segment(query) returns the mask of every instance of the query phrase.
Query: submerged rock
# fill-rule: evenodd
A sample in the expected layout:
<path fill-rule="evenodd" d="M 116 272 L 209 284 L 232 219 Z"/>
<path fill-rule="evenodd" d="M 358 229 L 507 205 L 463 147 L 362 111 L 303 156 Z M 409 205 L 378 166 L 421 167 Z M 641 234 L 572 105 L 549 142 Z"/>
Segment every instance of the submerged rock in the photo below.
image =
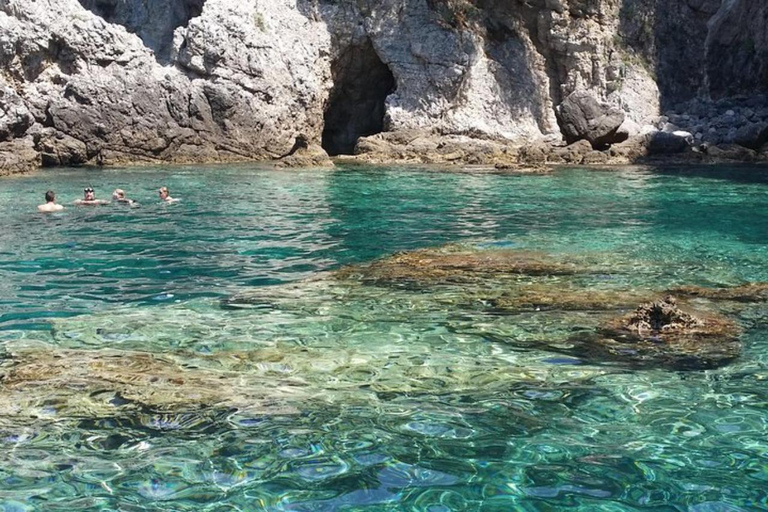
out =
<path fill-rule="evenodd" d="M 556 261 L 544 254 L 532 251 L 508 249 L 480 250 L 470 250 L 456 245 L 438 249 L 425 249 L 398 254 L 364 265 L 343 268 L 336 273 L 338 279 L 356 279 L 368 284 L 403 285 L 418 285 L 463 284 L 507 276 L 521 276 L 568 275 L 577 273 L 580 269 L 574 264 Z"/>
<path fill-rule="evenodd" d="M 641 336 L 658 333 L 699 329 L 705 324 L 694 316 L 679 309 L 676 299 L 670 295 L 661 300 L 641 305 L 634 314 L 626 318 L 624 329 L 636 333 Z"/>
<path fill-rule="evenodd" d="M 711 288 L 695 286 L 684 286 L 670 291 L 670 293 L 677 295 L 691 297 L 698 297 L 716 300 L 721 300 L 741 302 L 761 302 L 768 301 L 768 283 L 750 283 L 739 286 L 719 288 Z"/>
<path fill-rule="evenodd" d="M 503 311 L 523 311 L 527 310 L 544 311 L 550 310 L 571 311 L 609 311 L 628 307 L 648 296 L 640 292 L 617 290 L 595 290 L 587 288 L 581 288 L 546 285 L 533 285 L 507 292 L 492 301 L 494 306 Z"/>
<path fill-rule="evenodd" d="M 283 414 L 292 410 L 281 405 L 280 397 L 295 396 L 297 388 L 281 391 L 279 385 L 264 386 L 254 385 L 255 381 L 235 372 L 182 365 L 171 357 L 138 352 L 71 350 L 35 348 L 13 352 L 0 368 L 0 415 L 36 417 L 44 416 L 44 403 L 49 413 L 69 417 L 104 417 L 145 410 L 160 411 L 191 411 L 207 408 L 246 407 L 260 410 L 264 414 Z"/>
<path fill-rule="evenodd" d="M 634 365 L 649 366 L 657 365 L 675 369 L 705 369 L 721 367 L 739 356 L 741 345 L 739 341 L 740 329 L 735 322 L 714 313 L 703 313 L 697 316 L 680 309 L 675 298 L 668 296 L 661 300 L 641 305 L 634 313 L 610 320 L 600 327 L 595 338 L 587 341 L 581 345 L 591 357 L 596 358 L 621 361 Z"/>
<path fill-rule="evenodd" d="M 374 322 L 383 316 L 392 322 L 446 322 L 451 332 L 480 337 L 524 349 L 543 350 L 574 356 L 592 363 L 614 363 L 630 367 L 680 369 L 705 369 L 723 366 L 739 356 L 742 327 L 723 315 L 733 313 L 726 307 L 706 310 L 681 307 L 673 296 L 647 303 L 658 291 L 625 287 L 623 279 L 605 280 L 599 263 L 589 259 L 562 258 L 526 250 L 452 245 L 397 254 L 367 264 L 346 267 L 305 282 L 276 290 L 261 289 L 249 294 L 240 294 L 222 302 L 224 308 L 328 316 L 328 304 L 336 304 L 340 311 L 360 322 Z M 686 297 L 721 298 L 731 300 L 768 300 L 768 284 L 756 283 L 731 289 L 681 288 L 675 291 Z M 321 293 L 312 301 L 307 296 L 315 292 Z"/>

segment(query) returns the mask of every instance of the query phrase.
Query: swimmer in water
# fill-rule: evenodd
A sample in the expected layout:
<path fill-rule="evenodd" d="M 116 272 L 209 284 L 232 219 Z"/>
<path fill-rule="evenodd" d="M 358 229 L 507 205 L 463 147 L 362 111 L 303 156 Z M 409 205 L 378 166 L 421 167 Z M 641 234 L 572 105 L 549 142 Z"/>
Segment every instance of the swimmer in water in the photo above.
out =
<path fill-rule="evenodd" d="M 165 202 L 170 203 L 179 201 L 179 199 L 172 198 L 169 193 L 169 191 L 167 187 L 162 187 L 158 190 L 160 198 L 160 199 Z"/>
<path fill-rule="evenodd" d="M 103 200 L 97 200 L 95 197 L 95 192 L 92 187 L 88 187 L 84 189 L 84 199 L 76 200 L 74 204 L 78 205 L 87 206 L 97 206 L 106 205 L 110 202 Z"/>
<path fill-rule="evenodd" d="M 124 191 L 121 189 L 115 189 L 112 195 L 113 200 L 119 203 L 127 204 L 131 206 L 137 205 L 135 201 L 127 198 Z"/>
<path fill-rule="evenodd" d="M 55 212 L 63 210 L 64 208 L 63 206 L 55 202 L 55 195 L 54 191 L 48 190 L 45 195 L 46 204 L 40 205 L 38 207 L 38 211 L 47 213 L 50 212 Z"/>

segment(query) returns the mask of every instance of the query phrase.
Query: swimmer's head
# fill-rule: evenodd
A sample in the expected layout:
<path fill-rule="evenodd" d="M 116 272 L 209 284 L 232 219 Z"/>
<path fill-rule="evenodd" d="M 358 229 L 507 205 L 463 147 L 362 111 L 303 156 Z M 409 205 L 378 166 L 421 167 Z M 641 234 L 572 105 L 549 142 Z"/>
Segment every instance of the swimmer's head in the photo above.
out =
<path fill-rule="evenodd" d="M 169 196 L 169 191 L 167 187 L 161 187 L 158 191 L 160 198 L 163 200 L 167 199 Z"/>
<path fill-rule="evenodd" d="M 95 192 L 93 188 L 92 187 L 88 187 L 84 189 L 84 199 L 87 201 L 93 201 L 95 198 Z"/>
<path fill-rule="evenodd" d="M 55 193 L 51 190 L 50 190 L 45 193 L 45 199 L 47 203 L 50 203 L 55 202 Z"/>
<path fill-rule="evenodd" d="M 113 199 L 118 200 L 126 199 L 125 198 L 125 192 L 121 189 L 115 189 L 115 190 L 112 195 Z"/>

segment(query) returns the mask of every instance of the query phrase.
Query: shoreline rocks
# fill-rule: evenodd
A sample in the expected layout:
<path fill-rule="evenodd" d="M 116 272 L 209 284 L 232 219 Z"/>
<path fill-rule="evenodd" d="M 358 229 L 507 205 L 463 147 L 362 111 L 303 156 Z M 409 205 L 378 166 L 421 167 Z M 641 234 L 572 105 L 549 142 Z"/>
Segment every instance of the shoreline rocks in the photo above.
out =
<path fill-rule="evenodd" d="M 628 137 L 628 133 L 619 130 L 625 119 L 624 113 L 616 107 L 606 104 L 602 104 L 592 94 L 585 90 L 576 90 L 567 97 L 555 110 L 562 131 L 566 142 L 571 144 L 579 140 L 587 140 L 596 149 L 602 149 L 613 144 L 625 141 Z"/>
<path fill-rule="evenodd" d="M 365 162 L 495 166 L 503 170 L 543 172 L 550 165 L 618 165 L 638 163 L 768 161 L 768 106 L 764 76 L 765 7 L 739 1 L 722 9 L 692 5 L 596 0 L 586 8 L 582 0 L 469 2 L 375 1 L 276 0 L 268 1 L 195 0 L 170 7 L 155 0 L 112 3 L 87 0 L 6 0 L 0 7 L 0 172 L 21 172 L 43 165 L 134 165 L 277 161 L 276 166 L 330 166 L 328 140 L 343 139 L 345 153 L 357 140 L 356 160 Z M 37 156 L 8 144 L 32 139 Z M 308 147 L 293 152 L 297 140 L 305 136 Z M 758 45 L 747 53 L 742 44 Z"/>
<path fill-rule="evenodd" d="M 42 161 L 41 155 L 36 151 L 33 140 L 28 139 L 17 139 L 6 142 L 0 142 L 0 176 L 15 174 L 20 174 L 30 172 L 41 167 Z"/>

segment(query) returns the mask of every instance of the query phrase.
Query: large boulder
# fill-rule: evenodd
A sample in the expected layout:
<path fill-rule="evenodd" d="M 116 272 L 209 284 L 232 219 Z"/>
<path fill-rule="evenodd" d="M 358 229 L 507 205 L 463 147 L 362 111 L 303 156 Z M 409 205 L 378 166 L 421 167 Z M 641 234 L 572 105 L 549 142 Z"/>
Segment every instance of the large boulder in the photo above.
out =
<path fill-rule="evenodd" d="M 681 131 L 665 132 L 667 131 L 660 131 L 648 135 L 647 149 L 648 155 L 659 155 L 674 154 L 683 152 L 691 147 L 693 140 L 693 136 L 689 132 Z"/>
<path fill-rule="evenodd" d="M 625 132 L 619 130 L 625 119 L 625 114 L 618 108 L 599 102 L 591 92 L 584 90 L 576 90 L 567 97 L 556 109 L 557 118 L 566 141 L 570 144 L 582 139 L 590 142 L 595 149 L 599 149 L 614 143 L 624 142 L 629 135 Z"/>

